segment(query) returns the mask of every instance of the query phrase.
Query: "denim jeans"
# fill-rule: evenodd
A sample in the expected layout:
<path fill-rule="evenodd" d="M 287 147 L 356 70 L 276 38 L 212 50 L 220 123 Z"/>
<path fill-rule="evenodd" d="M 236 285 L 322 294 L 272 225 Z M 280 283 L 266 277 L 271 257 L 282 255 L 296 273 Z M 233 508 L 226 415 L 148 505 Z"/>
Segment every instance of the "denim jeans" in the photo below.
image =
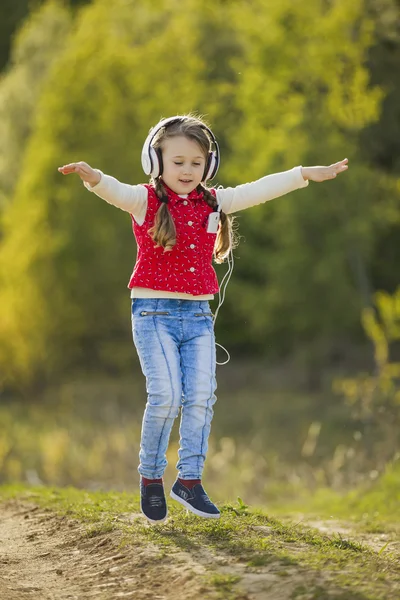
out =
<path fill-rule="evenodd" d="M 201 478 L 207 450 L 214 404 L 216 400 L 216 357 L 213 321 L 208 301 L 136 298 L 132 300 L 132 331 L 142 370 L 146 378 L 147 402 L 143 418 L 138 472 L 146 478 L 161 478 L 167 465 L 166 453 L 173 423 L 181 407 L 179 460 L 177 466 L 179 477 L 189 479 Z"/>

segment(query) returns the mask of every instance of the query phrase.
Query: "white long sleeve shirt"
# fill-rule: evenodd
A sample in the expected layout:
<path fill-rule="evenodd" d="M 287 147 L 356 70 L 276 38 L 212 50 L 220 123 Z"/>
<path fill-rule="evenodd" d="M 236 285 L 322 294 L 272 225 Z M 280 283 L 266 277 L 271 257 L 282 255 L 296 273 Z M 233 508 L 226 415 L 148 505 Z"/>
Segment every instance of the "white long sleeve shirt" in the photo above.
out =
<path fill-rule="evenodd" d="M 301 172 L 301 165 L 290 170 L 265 176 L 253 182 L 226 188 L 216 188 L 216 197 L 219 208 L 226 214 L 231 214 L 260 204 L 298 189 L 308 186 L 309 181 L 304 179 Z M 147 188 L 141 184 L 133 185 L 122 183 L 115 178 L 99 171 L 101 178 L 98 184 L 91 186 L 85 182 L 85 187 L 109 203 L 131 214 L 139 225 L 143 224 L 147 209 Z M 208 300 L 213 299 L 214 295 L 195 296 L 187 294 L 154 290 L 136 287 L 131 290 L 131 297 L 135 298 L 140 297 Z"/>

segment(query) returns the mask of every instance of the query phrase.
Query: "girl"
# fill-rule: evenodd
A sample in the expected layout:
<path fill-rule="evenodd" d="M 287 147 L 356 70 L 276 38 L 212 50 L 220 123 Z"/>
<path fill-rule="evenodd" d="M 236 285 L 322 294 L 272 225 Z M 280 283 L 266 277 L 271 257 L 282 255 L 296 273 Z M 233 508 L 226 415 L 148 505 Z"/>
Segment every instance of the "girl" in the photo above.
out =
<path fill-rule="evenodd" d="M 231 214 L 307 186 L 310 180 L 320 182 L 331 179 L 348 168 L 347 158 L 330 166 L 298 167 L 232 188 L 208 189 L 205 184 L 216 175 L 220 160 L 218 142 L 205 122 L 193 115 L 184 115 L 162 120 L 150 131 L 142 150 L 142 165 L 146 175 L 151 175 L 150 184 L 131 185 L 122 183 L 83 162 L 69 164 L 57 169 L 63 174 L 77 173 L 86 187 L 111 204 L 130 213 L 138 250 L 136 263 L 128 286 L 131 290 L 133 338 L 145 378 L 148 397 L 143 419 L 138 470 L 140 474 L 141 511 L 151 523 L 161 523 L 168 517 L 162 477 L 167 464 L 166 453 L 172 425 L 181 408 L 179 460 L 177 464 L 178 476 L 169 495 L 200 517 L 219 518 L 220 512 L 207 496 L 201 481 L 216 396 L 216 360 L 213 316 L 209 304 L 220 287 L 211 261 L 222 262 L 236 244 Z"/>

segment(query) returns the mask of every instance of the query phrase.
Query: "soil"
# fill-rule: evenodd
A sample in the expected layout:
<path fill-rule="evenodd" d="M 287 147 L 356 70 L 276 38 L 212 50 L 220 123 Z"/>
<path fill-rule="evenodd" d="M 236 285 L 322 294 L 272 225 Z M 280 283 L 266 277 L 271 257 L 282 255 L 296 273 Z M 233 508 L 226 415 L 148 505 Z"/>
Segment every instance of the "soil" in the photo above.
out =
<path fill-rule="evenodd" d="M 160 549 L 145 540 L 139 545 L 121 544 L 121 533 L 114 531 L 89 538 L 83 525 L 75 520 L 56 515 L 49 510 L 30 504 L 13 500 L 2 504 L 0 508 L 0 600 L 84 600 L 88 599 L 105 600 L 129 599 L 136 600 L 174 600 L 228 598 L 239 600 L 290 600 L 294 590 L 305 584 L 313 587 L 323 583 L 325 578 L 320 572 L 317 579 L 298 567 L 274 563 L 258 569 L 250 569 L 232 555 L 213 556 L 206 548 L 194 547 L 188 552 L 167 551 L 160 555 Z M 207 578 L 217 571 L 221 575 L 241 577 L 233 595 L 208 583 Z M 321 521 L 312 525 L 327 530 L 328 524 Z M 337 531 L 338 523 L 328 525 Z M 140 515 L 130 515 L 131 521 Z M 384 540 L 378 540 L 381 547 Z"/>
<path fill-rule="evenodd" d="M 91 599 L 112 600 L 121 598 L 140 600 L 162 600 L 172 598 L 180 599 L 187 598 L 189 592 L 202 595 L 201 584 L 196 583 L 196 576 L 206 570 L 200 565 L 187 564 L 181 557 L 172 558 L 167 556 L 160 561 L 159 550 L 147 542 L 144 547 L 120 547 L 121 535 L 116 531 L 91 538 L 87 536 L 85 528 L 77 521 L 55 515 L 49 510 L 13 501 L 2 505 L 0 511 L 0 600 L 34 599 L 39 600 L 82 600 Z M 164 590 L 166 581 L 170 585 L 182 591 L 176 595 Z"/>

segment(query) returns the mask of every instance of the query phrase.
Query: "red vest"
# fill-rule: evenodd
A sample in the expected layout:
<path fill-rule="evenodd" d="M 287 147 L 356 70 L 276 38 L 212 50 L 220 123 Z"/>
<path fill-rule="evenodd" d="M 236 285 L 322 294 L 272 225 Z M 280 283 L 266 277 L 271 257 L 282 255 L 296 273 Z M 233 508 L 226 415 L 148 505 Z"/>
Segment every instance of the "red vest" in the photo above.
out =
<path fill-rule="evenodd" d="M 144 223 L 139 226 L 132 215 L 132 225 L 138 248 L 136 263 L 127 288 L 141 287 L 172 292 L 188 293 L 194 295 L 212 294 L 217 293 L 219 289 L 217 277 L 212 264 L 212 258 L 216 234 L 207 233 L 208 216 L 214 210 L 204 201 L 203 194 L 193 190 L 185 200 L 166 186 L 168 194 L 168 207 L 175 224 L 177 239 L 176 243 L 172 250 L 164 252 L 164 248 L 156 247 L 148 232 L 149 228 L 153 225 L 156 213 L 161 203 L 155 192 L 154 187 L 146 184 L 148 192 L 148 205 Z M 215 189 L 210 189 L 211 193 L 216 196 Z"/>

